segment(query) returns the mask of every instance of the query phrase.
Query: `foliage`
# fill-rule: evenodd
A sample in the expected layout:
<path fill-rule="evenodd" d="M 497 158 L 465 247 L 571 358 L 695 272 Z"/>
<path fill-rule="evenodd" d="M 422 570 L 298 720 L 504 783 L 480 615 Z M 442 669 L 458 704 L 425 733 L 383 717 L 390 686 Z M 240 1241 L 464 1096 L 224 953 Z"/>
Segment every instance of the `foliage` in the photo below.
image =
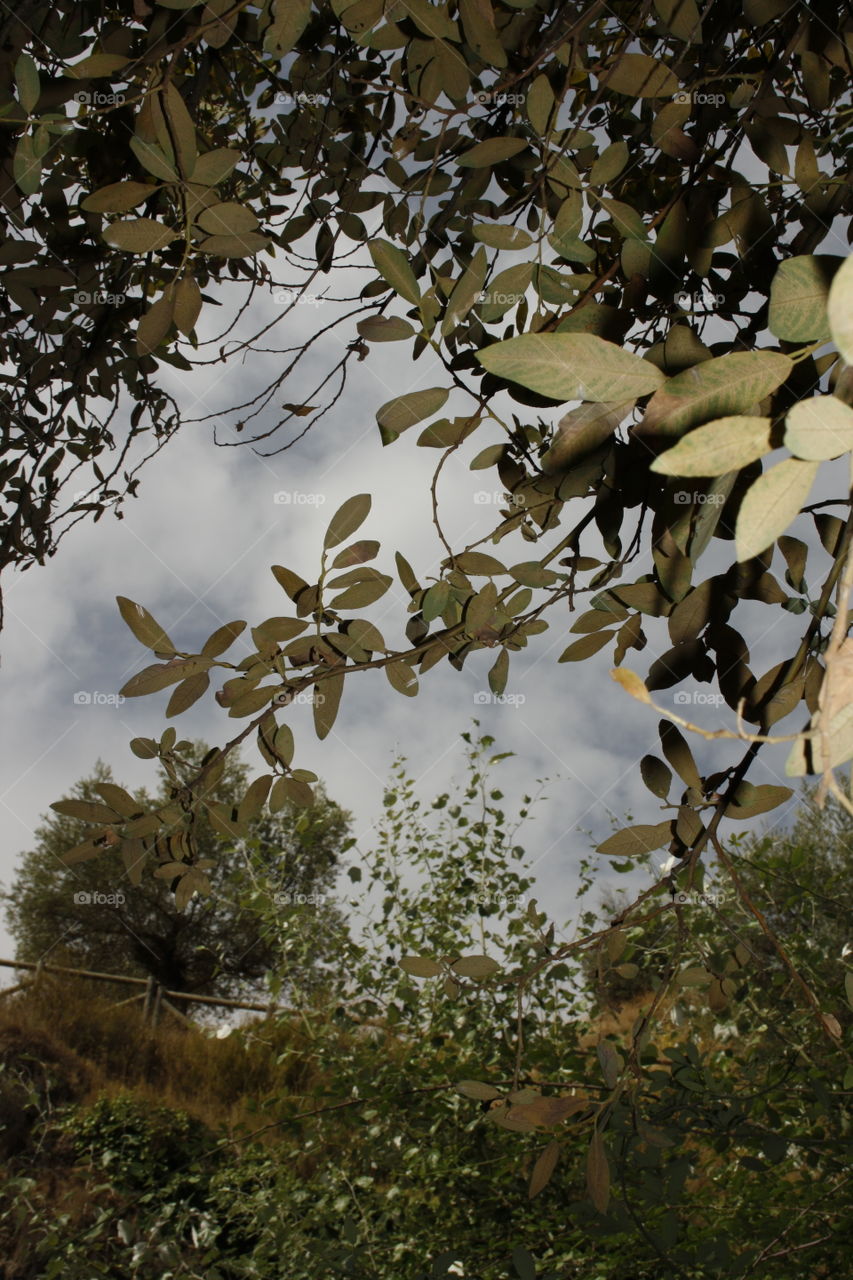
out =
<path fill-rule="evenodd" d="M 205 994 L 235 995 L 264 991 L 271 970 L 289 994 L 322 983 L 346 925 L 330 899 L 340 856 L 349 845 L 349 815 L 322 793 L 310 812 L 288 803 L 275 815 L 259 814 L 250 822 L 246 839 L 218 840 L 204 807 L 193 826 L 202 877 L 191 900 L 176 902 L 172 888 L 177 866 L 174 850 L 166 875 L 148 876 L 139 851 L 110 852 L 103 861 L 68 866 L 60 855 L 86 835 L 85 816 L 109 803 L 124 803 L 129 814 L 173 806 L 181 777 L 197 768 L 208 749 L 204 744 L 178 743 L 162 771 L 159 792 L 153 799 L 142 790 L 132 797 L 114 783 L 110 769 L 99 762 L 91 776 L 81 780 L 37 830 L 35 847 L 22 856 L 12 888 L 5 894 L 9 926 L 18 943 L 18 957 L 134 976 L 152 975 L 167 989 Z M 212 798 L 229 810 L 238 803 L 247 785 L 248 767 L 232 757 Z M 311 903 L 328 900 L 321 931 Z"/>
<path fill-rule="evenodd" d="M 849 1087 L 844 1055 L 822 1029 L 784 963 L 758 944 L 766 936 L 738 899 L 680 902 L 661 879 L 655 889 L 663 918 L 675 920 L 676 946 L 666 945 L 676 973 L 662 975 L 615 1020 L 584 984 L 582 943 L 592 935 L 608 947 L 607 966 L 637 961 L 644 944 L 643 922 L 621 926 L 619 951 L 603 920 L 587 907 L 550 941 L 517 899 L 527 894 L 530 869 L 515 821 L 507 819 L 494 773 L 502 762 L 489 737 L 468 735 L 468 776 L 454 792 L 424 807 L 402 761 L 395 767 L 386 797 L 385 819 L 350 893 L 370 921 L 349 957 L 338 1004 L 304 1009 L 304 1037 L 283 1046 L 281 1069 L 304 1053 L 311 1070 L 282 1084 L 241 1134 L 231 1131 L 183 1165 L 179 1155 L 131 1195 L 126 1179 L 145 1176 L 134 1155 L 166 1117 L 115 1099 L 95 1109 L 80 1104 L 59 1121 L 63 1132 L 97 1134 L 100 1144 L 65 1174 L 89 1178 L 85 1213 L 47 1229 L 56 1214 L 45 1185 L 22 1187 L 38 1165 L 17 1163 L 2 1207 L 4 1240 L 29 1239 L 35 1274 L 62 1274 L 78 1280 L 118 1267 L 139 1280 L 155 1280 L 166 1266 L 184 1276 L 313 1280 L 318 1274 L 368 1280 L 425 1280 L 461 1274 L 483 1280 L 655 1280 L 664 1273 L 692 1280 L 744 1280 L 771 1273 L 786 1280 L 838 1271 L 849 1232 Z M 849 879 L 850 821 L 838 804 L 824 810 L 822 832 L 807 804 L 785 856 L 743 840 L 726 853 L 740 876 L 761 863 L 748 890 L 761 914 L 778 915 L 798 832 L 808 838 L 798 862 L 799 898 L 815 897 L 829 872 Z M 490 978 L 458 977 L 456 994 L 446 992 L 446 976 L 419 977 L 387 959 L 420 952 L 444 968 L 482 944 L 499 968 Z M 832 955 L 836 925 L 828 920 L 807 976 L 839 1012 L 844 959 Z M 527 972 L 530 949 L 544 957 L 572 933 L 562 981 L 545 969 L 524 984 L 520 1026 L 508 995 Z M 589 862 L 583 873 L 582 898 L 594 893 L 601 871 Z M 9 1226 L 23 1195 L 32 1208 L 25 1230 Z M 784 945 L 794 941 L 800 922 L 776 920 Z M 826 843 L 824 862 L 811 867 L 809 851 Z M 172 1177 L 188 1178 L 186 1194 L 176 1195 Z M 718 892 L 724 865 L 704 885 Z M 99 1149 L 116 1153 L 104 1169 Z"/>
<path fill-rule="evenodd" d="M 60 483 L 91 463 L 95 515 L 120 496 L 105 456 L 124 409 L 130 421 L 112 462 L 153 422 L 155 447 L 178 427 L 162 365 L 185 370 L 271 348 L 254 291 L 285 288 L 282 321 L 314 281 L 342 263 L 369 274 L 343 324 L 360 315 L 332 372 L 279 416 L 279 391 L 318 334 L 292 348 L 251 400 L 226 415 L 240 439 L 271 441 L 294 418 L 310 430 L 342 393 L 347 362 L 390 340 L 442 368 L 431 387 L 415 369 L 410 386 L 375 412 L 382 443 L 437 450 L 431 497 L 442 553 L 413 568 L 399 551 L 393 565 L 408 602 L 406 620 L 385 609 L 394 578 L 370 535 L 370 495 L 355 494 L 333 515 L 314 563 L 272 567 L 289 604 L 250 629 L 242 620 L 178 644 L 141 604 L 120 596 L 120 615 L 154 660 L 122 689 L 127 698 L 171 689 L 166 716 L 183 714 L 225 673 L 216 701 L 245 727 L 180 781 L 173 804 L 141 816 L 123 792 L 88 810 L 88 834 L 64 857 L 75 866 L 114 848 L 174 882 L 179 908 L 207 885 L 195 825 L 202 810 L 225 841 L 244 839 L 263 806 L 312 805 L 314 774 L 297 767 L 287 707 L 311 688 L 317 737 L 331 734 L 348 678 L 381 669 L 395 693 L 413 698 L 433 665 L 488 662 L 492 694 L 509 689 L 512 657 L 583 599 L 562 663 L 612 650 L 618 693 L 653 707 L 655 691 L 706 685 L 738 721 L 712 731 L 666 708 L 640 772 L 658 811 L 598 846 L 618 872 L 665 848 L 671 871 L 608 922 L 565 942 L 535 907 L 520 931 L 506 921 L 506 963 L 441 925 L 396 978 L 432 982 L 426 1010 L 452 1022 L 457 997 L 473 1025 L 517 1002 L 509 1091 L 491 1111 L 511 1126 L 547 1114 L 546 1134 L 569 1121 L 521 1089 L 525 1053 L 550 1062 L 547 1029 L 524 1035 L 526 1011 L 554 998 L 566 1019 L 572 964 L 600 942 L 616 953 L 634 929 L 675 913 L 662 982 L 618 1049 L 601 1050 L 601 1083 L 564 1145 L 572 1155 L 582 1136 L 589 1201 L 577 1214 L 592 1235 L 633 1238 L 689 1275 L 790 1264 L 794 1223 L 749 1222 L 740 1199 L 685 1219 L 677 1206 L 701 1154 L 714 1178 L 777 1164 L 808 1198 L 821 1178 L 837 1194 L 843 1179 L 828 1137 L 849 1122 L 840 1079 L 843 1031 L 834 1003 L 773 946 L 791 984 L 775 1013 L 786 1048 L 774 1054 L 736 1025 L 745 1054 L 712 1032 L 745 985 L 749 948 L 690 931 L 688 910 L 665 892 L 699 893 L 714 856 L 765 937 L 724 840 L 723 820 L 748 820 L 778 808 L 793 790 L 748 780 L 765 740 L 796 715 L 787 775 L 821 776 L 820 793 L 853 810 L 833 771 L 853 757 L 850 615 L 853 569 L 850 491 L 853 264 L 830 249 L 849 212 L 849 14 L 839 5 L 807 11 L 770 0 L 698 8 L 691 0 L 572 7 L 549 0 L 331 0 L 137 3 L 123 8 L 32 3 L 24 21 L 4 19 L 10 62 L 5 120 L 14 151 L 9 240 L 3 358 L 28 374 L 8 384 L 10 527 L 0 563 L 30 563 L 55 547 Z M 474 450 L 470 470 L 495 474 L 507 500 L 494 527 L 468 546 L 451 546 L 437 480 Z M 266 766 L 234 806 L 213 799 L 231 751 L 253 735 Z M 684 1046 L 662 1051 L 650 1036 L 673 997 L 692 1030 Z M 403 1023 L 424 1019 L 404 987 L 392 996 L 375 963 L 369 984 Z M 675 726 L 736 744 L 737 756 L 709 765 Z M 138 756 L 171 760 L 177 734 L 133 741 Z M 537 1179 L 569 1176 L 550 1136 Z M 227 303 L 219 333 L 198 325 Z M 649 650 L 645 677 L 623 664 Z M 771 1106 L 778 1068 L 787 1093 Z M 417 923 L 396 936 L 420 945 Z"/>

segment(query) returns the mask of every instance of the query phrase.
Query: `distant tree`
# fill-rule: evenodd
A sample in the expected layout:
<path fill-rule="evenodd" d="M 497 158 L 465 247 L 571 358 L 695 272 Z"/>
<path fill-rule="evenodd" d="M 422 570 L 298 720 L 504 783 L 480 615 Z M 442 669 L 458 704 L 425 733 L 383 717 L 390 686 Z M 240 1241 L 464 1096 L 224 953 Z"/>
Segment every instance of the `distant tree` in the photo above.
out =
<path fill-rule="evenodd" d="M 843 1002 L 838 1002 L 844 964 L 853 941 L 850 922 L 853 917 L 853 818 L 840 801 L 830 795 L 822 809 L 816 805 L 817 786 L 804 785 L 793 823 L 786 829 L 731 837 L 727 853 L 740 891 L 719 861 L 709 868 L 703 887 L 684 893 L 684 886 L 672 879 L 672 899 L 685 907 L 690 935 L 712 956 L 722 954 L 739 940 L 749 948 L 766 979 L 752 991 L 762 1003 L 769 997 L 776 1015 L 802 1004 L 802 993 L 778 949 L 777 943 L 824 1008 L 835 1008 L 842 1023 L 852 1017 Z M 583 954 L 582 971 L 586 988 L 607 1005 L 622 1005 L 659 988 L 667 972 L 678 931 L 677 912 L 668 911 L 626 931 L 627 947 L 608 951 L 607 942 Z M 630 900 L 627 893 L 610 890 L 602 896 L 601 915 L 616 919 Z M 659 854 L 657 874 L 664 879 L 669 869 Z M 770 933 L 764 931 L 754 911 L 759 912 Z M 653 859 L 649 856 L 637 861 L 650 866 Z"/>
<path fill-rule="evenodd" d="M 261 987 L 270 970 L 278 971 L 284 989 L 316 986 L 346 929 L 343 917 L 330 899 L 340 854 L 349 842 L 350 816 L 318 787 L 312 808 L 299 807 L 288 801 L 278 814 L 258 816 L 250 824 L 250 838 L 226 841 L 212 831 L 208 808 L 202 807 L 196 825 L 197 850 L 212 892 L 194 894 L 178 908 L 168 862 L 164 874 L 142 874 L 142 865 L 128 866 L 116 850 L 102 858 L 69 865 L 61 855 L 84 838 L 86 827 L 80 818 L 54 812 L 36 829 L 36 844 L 23 854 L 11 890 L 5 894 L 7 917 L 20 959 L 52 961 L 133 976 L 153 975 L 166 988 L 197 993 L 231 995 Z M 71 801 L 102 804 L 115 794 L 111 770 L 99 760 L 92 773 L 75 784 L 70 793 Z M 248 768 L 238 760 L 229 762 L 209 801 L 231 803 L 246 787 Z M 141 790 L 133 795 L 141 811 L 173 802 L 174 787 L 164 772 L 160 792 L 152 798 Z M 197 742 L 182 753 L 186 767 L 196 769 L 208 748 Z M 288 928 L 275 927 L 286 919 Z"/>

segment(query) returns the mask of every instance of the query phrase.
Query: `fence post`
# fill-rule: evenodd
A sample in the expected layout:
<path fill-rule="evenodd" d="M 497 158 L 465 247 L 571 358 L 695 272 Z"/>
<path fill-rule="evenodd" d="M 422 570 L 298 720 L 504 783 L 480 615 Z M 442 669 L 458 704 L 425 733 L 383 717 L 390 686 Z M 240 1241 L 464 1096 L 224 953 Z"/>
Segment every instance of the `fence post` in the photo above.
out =
<path fill-rule="evenodd" d="M 159 983 L 155 983 L 154 994 L 154 998 L 151 1017 L 152 1027 L 156 1028 L 159 1022 L 160 1011 L 162 995 L 162 988 Z"/>
<path fill-rule="evenodd" d="M 152 1004 L 155 982 L 153 975 L 149 975 L 147 981 L 143 1009 L 143 1021 L 147 1023 L 151 1014 Z"/>

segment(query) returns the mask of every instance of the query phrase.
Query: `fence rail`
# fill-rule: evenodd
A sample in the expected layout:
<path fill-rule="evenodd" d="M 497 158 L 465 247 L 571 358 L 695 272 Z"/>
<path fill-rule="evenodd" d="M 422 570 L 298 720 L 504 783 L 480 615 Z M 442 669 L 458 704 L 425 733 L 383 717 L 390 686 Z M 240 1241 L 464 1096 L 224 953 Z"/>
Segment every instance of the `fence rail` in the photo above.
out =
<path fill-rule="evenodd" d="M 269 1013 L 278 1012 L 291 1013 L 296 1011 L 271 1003 L 246 1002 L 225 998 L 207 996 L 172 990 L 161 985 L 152 977 L 140 978 L 49 964 L 45 962 L 29 962 L 5 959 L 0 959 L 0 966 L 33 973 L 37 976 L 46 973 L 80 977 L 92 980 L 145 988 L 121 1002 L 116 1007 L 142 1000 L 144 1021 L 157 1025 L 161 1009 L 165 1008 L 184 1023 L 189 1021 L 171 1002 L 176 1000 L 205 1005 Z M 25 989 L 30 984 L 22 982 L 0 990 L 0 998 Z"/>

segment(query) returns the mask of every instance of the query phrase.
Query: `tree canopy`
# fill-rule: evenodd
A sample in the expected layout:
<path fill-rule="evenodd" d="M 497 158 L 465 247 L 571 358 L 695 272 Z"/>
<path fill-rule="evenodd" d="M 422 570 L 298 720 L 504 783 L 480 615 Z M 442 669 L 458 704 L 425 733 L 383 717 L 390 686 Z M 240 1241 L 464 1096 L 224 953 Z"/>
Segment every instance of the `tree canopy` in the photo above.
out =
<path fill-rule="evenodd" d="M 157 876 L 145 876 L 128 848 L 100 863 L 66 864 L 61 855 L 87 832 L 86 816 L 118 793 L 110 768 L 99 762 L 91 775 L 81 780 L 36 831 L 36 844 L 21 857 L 13 883 L 4 895 L 9 928 L 17 941 L 17 959 L 41 960 L 128 976 L 152 976 L 165 988 L 180 992 L 228 996 L 267 990 L 273 974 L 289 996 L 315 991 L 340 951 L 347 927 L 331 893 L 343 853 L 349 846 L 349 815 L 322 793 L 311 811 L 288 804 L 277 815 L 259 814 L 249 825 L 246 839 L 223 842 L 215 835 L 204 811 L 194 825 L 201 867 L 212 892 L 177 901 L 173 889 L 176 868 L 165 863 Z M 248 780 L 248 766 L 232 756 L 217 790 L 216 800 L 229 807 L 241 798 Z M 139 815 L 174 802 L 175 781 L 163 770 L 157 796 L 139 790 L 132 798 Z M 208 749 L 203 743 L 181 743 L 182 769 L 192 771 Z"/>
<path fill-rule="evenodd" d="M 349 0 L 248 3 L 136 0 L 132 6 L 34 5 L 5 21 L 7 165 L 4 322 L 7 535 L 1 564 L 26 564 L 50 554 L 69 518 L 116 503 L 139 482 L 129 457 L 160 447 L 180 426 L 172 375 L 276 355 L 274 371 L 246 401 L 196 418 L 226 424 L 224 442 L 285 449 L 336 406 L 352 359 L 374 360 L 390 342 L 413 357 L 410 387 L 375 409 L 382 444 L 433 450 L 432 513 L 441 555 L 377 567 L 368 493 L 349 497 L 298 566 L 275 565 L 271 615 L 255 624 L 226 620 L 209 636 L 176 638 L 130 595 L 118 598 L 122 618 L 155 660 L 123 687 L 126 698 L 170 690 L 166 716 L 185 714 L 221 675 L 217 703 L 244 726 L 179 784 L 172 805 L 141 816 L 118 788 L 91 816 L 89 834 L 65 856 L 72 866 L 119 846 L 174 882 L 180 902 L 208 889 L 195 827 L 202 808 L 225 840 L 241 839 L 262 810 L 312 804 L 314 774 L 299 767 L 287 707 L 310 688 L 318 738 L 331 733 L 348 679 L 381 668 L 395 694 L 414 698 L 431 668 L 447 660 L 456 670 L 488 649 L 493 696 L 512 689 L 514 655 L 574 615 L 559 662 L 578 663 L 611 651 L 618 696 L 656 708 L 655 693 L 682 685 L 687 702 L 711 698 L 726 725 L 710 728 L 661 705 L 656 738 L 638 765 L 655 811 L 603 841 L 598 852 L 629 868 L 665 848 L 669 869 L 601 930 L 566 944 L 544 929 L 543 954 L 529 967 L 503 969 L 488 955 L 454 959 L 471 981 L 512 985 L 520 1009 L 535 977 L 606 937 L 616 951 L 625 932 L 669 909 L 668 890 L 696 894 L 712 858 L 741 890 L 722 824 L 773 812 L 793 789 L 748 778 L 764 742 L 791 737 L 787 775 L 821 777 L 817 799 L 851 805 L 834 772 L 852 758 L 850 454 L 853 443 L 853 269 L 848 246 L 851 18 L 846 6 L 746 0 L 743 6 L 678 0 L 572 7 L 547 0 Z M 592 1203 L 605 1212 L 605 1130 L 631 1143 L 619 1102 L 634 1079 L 667 990 L 679 987 L 688 927 L 676 896 L 677 939 L 660 998 L 632 1031 L 622 1060 L 604 1067 L 608 1091 L 590 1137 Z M 336 321 L 346 341 L 311 393 L 280 403 L 297 364 L 323 333 L 290 342 L 286 320 L 318 282 L 354 281 Z M 495 479 L 505 499 L 493 528 L 472 544 L 451 546 L 442 498 L 442 475 L 463 465 Z M 212 799 L 231 752 L 252 736 L 266 767 L 234 806 Z M 796 991 L 832 1056 L 843 1036 L 839 1009 L 801 977 Z M 721 1001 L 735 981 L 726 958 L 711 950 L 694 966 Z M 176 731 L 132 741 L 136 755 L 174 764 Z M 60 488 L 91 474 L 90 500 L 61 511 Z M 731 759 L 711 764 L 688 740 L 731 741 Z M 413 960 L 452 984 L 447 958 L 424 953 Z M 388 608 L 395 570 L 406 612 Z"/>

